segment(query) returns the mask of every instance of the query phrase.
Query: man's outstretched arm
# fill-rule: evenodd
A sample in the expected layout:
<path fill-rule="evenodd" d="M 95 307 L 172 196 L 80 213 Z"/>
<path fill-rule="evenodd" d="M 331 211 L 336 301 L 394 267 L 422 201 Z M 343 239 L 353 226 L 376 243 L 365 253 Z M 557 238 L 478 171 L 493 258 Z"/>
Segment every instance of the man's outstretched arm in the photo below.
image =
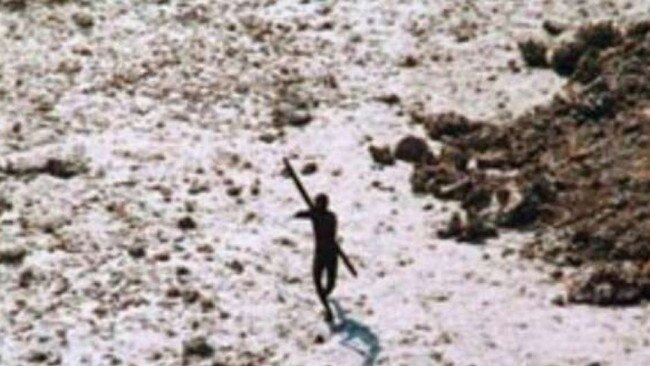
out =
<path fill-rule="evenodd" d="M 311 212 L 312 211 L 306 210 L 301 210 L 294 214 L 294 218 L 308 219 L 312 217 Z"/>

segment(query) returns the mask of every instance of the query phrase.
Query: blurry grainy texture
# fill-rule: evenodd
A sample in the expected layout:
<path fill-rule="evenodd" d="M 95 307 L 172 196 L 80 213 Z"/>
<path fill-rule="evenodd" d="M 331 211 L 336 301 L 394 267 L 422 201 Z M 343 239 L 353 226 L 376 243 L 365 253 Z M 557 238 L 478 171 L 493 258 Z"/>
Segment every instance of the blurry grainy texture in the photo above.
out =
<path fill-rule="evenodd" d="M 0 361 L 0 365 L 48 364 L 53 365 L 358 365 L 370 360 L 379 365 L 514 365 L 585 364 L 642 365 L 650 358 L 646 306 L 610 311 L 586 307 L 557 308 L 550 299 L 563 290 L 556 274 L 550 279 L 538 266 L 509 255 L 529 237 L 508 232 L 488 247 L 461 246 L 435 237 L 456 206 L 412 195 L 405 178 L 410 168 L 402 162 L 380 168 L 369 156 L 369 146 L 395 145 L 399 136 L 422 133 L 421 127 L 408 124 L 413 113 L 457 112 L 473 120 L 509 121 L 531 107 L 548 101 L 564 82 L 550 70 L 526 68 L 517 45 L 526 39 L 552 37 L 544 28 L 574 32 L 579 25 L 602 18 L 624 21 L 648 17 L 648 1 L 310 1 L 32 1 L 0 0 Z M 359 279 L 344 277 L 334 296 L 346 314 L 348 326 L 333 335 L 321 322 L 308 271 L 312 252 L 310 230 L 289 220 L 299 202 L 290 181 L 282 174 L 281 157 L 288 154 L 299 167 L 317 161 L 317 169 L 303 178 L 313 192 L 327 191 L 339 217 L 346 250 L 359 269 Z M 339 343 L 351 335 L 359 353 Z"/>

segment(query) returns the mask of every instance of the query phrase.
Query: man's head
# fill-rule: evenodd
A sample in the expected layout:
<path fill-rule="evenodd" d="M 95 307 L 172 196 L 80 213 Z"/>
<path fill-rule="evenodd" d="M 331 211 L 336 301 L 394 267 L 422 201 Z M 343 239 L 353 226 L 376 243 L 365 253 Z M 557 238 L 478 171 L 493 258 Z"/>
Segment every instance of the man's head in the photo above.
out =
<path fill-rule="evenodd" d="M 326 211 L 328 207 L 329 200 L 327 195 L 322 193 L 319 193 L 315 198 L 315 206 L 316 210 L 321 211 Z"/>

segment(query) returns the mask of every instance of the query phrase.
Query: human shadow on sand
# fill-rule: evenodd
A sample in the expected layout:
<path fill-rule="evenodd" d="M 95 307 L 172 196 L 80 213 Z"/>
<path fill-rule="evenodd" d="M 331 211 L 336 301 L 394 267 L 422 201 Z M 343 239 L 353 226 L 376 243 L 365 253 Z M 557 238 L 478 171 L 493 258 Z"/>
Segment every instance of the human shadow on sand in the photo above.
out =
<path fill-rule="evenodd" d="M 377 360 L 378 356 L 382 349 L 380 345 L 379 339 L 375 333 L 366 325 L 356 320 L 347 317 L 345 312 L 336 300 L 330 300 L 333 306 L 336 314 L 337 321 L 329 326 L 333 333 L 340 333 L 345 336 L 340 342 L 341 345 L 361 355 L 364 359 L 363 366 L 373 366 Z"/>

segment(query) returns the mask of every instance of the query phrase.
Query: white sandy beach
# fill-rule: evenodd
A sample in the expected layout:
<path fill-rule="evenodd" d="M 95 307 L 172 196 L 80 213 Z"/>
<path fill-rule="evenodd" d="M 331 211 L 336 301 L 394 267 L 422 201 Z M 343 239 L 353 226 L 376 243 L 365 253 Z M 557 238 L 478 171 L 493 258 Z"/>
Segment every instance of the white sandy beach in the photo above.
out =
<path fill-rule="evenodd" d="M 66 180 L 44 174 L 21 177 L 0 174 L 0 197 L 12 205 L 0 211 L 0 249 L 23 247 L 28 253 L 20 265 L 0 264 L 0 365 L 188 365 L 257 366 L 456 365 L 461 366 L 650 365 L 650 308 L 646 305 L 624 308 L 554 305 L 551 300 L 564 292 L 546 265 L 513 255 L 530 234 L 509 232 L 481 247 L 437 239 L 436 234 L 456 206 L 410 193 L 408 164 L 379 169 L 367 153 L 369 143 L 394 145 L 405 134 L 424 135 L 411 121 L 407 110 L 457 111 L 470 117 L 504 123 L 531 107 L 548 101 L 564 82 L 549 70 L 526 69 L 517 50 L 516 40 L 531 35 L 545 37 L 541 21 L 549 18 L 574 26 L 596 19 L 630 20 L 650 16 L 648 0 L 612 1 L 457 1 L 242 1 L 28 1 L 25 10 L 9 10 L 9 0 L 0 0 L 0 165 L 35 166 L 50 158 L 71 159 L 87 166 L 87 171 Z M 333 333 L 324 323 L 311 278 L 312 235 L 310 224 L 290 217 L 304 206 L 291 181 L 281 175 L 281 157 L 290 156 L 298 169 L 313 161 L 318 170 L 302 178 L 311 193 L 328 192 L 339 218 L 343 246 L 361 272 L 355 280 L 342 267 L 334 297 L 348 319 Z M 305 102 L 313 118 L 305 127 L 284 127 L 281 135 L 272 122 L 272 107 L 287 100 Z M 183 356 L 183 343 L 202 336 L 215 351 L 207 358 Z M 399 96 L 399 104 L 390 106 L 376 99 L 391 94 Z M 197 226 L 183 231 L 177 223 L 189 216 Z"/>

